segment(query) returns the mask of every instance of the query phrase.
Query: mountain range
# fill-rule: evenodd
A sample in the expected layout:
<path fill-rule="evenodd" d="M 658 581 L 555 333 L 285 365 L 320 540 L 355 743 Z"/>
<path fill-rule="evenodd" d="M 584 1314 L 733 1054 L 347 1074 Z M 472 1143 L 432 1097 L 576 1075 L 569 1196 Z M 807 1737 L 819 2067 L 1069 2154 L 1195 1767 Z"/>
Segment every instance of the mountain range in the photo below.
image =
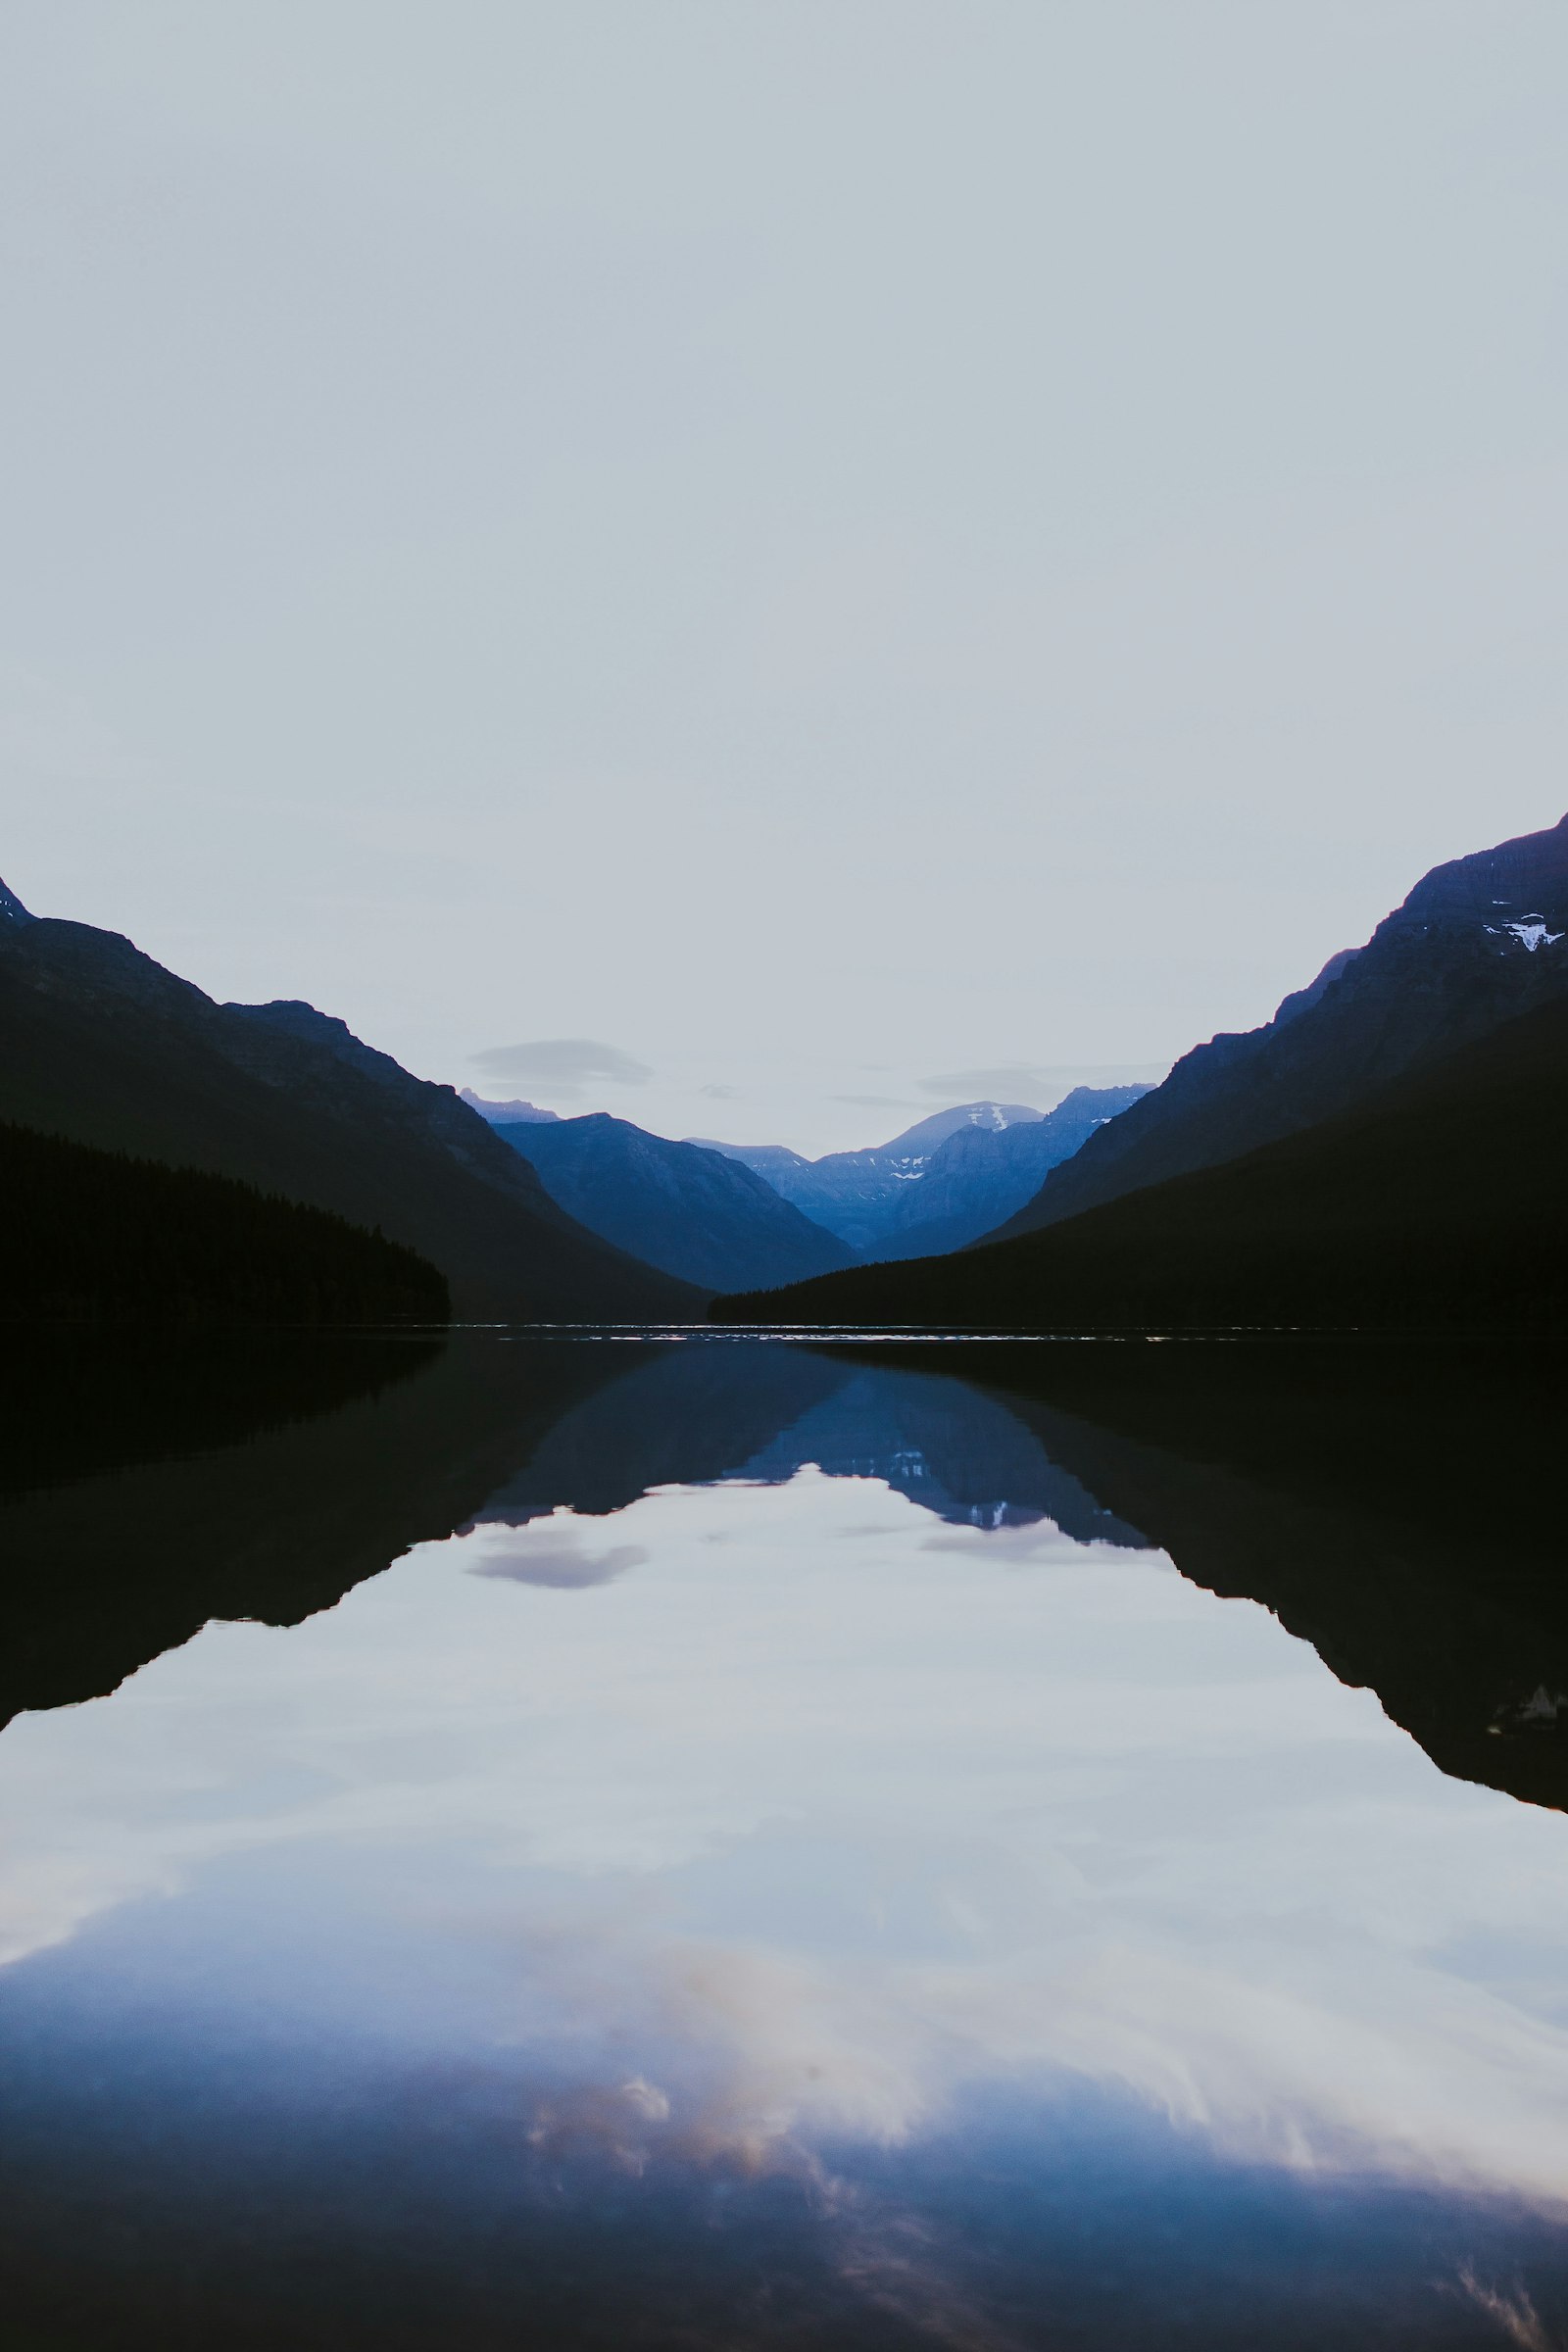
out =
<path fill-rule="evenodd" d="M 550 1123 L 496 1124 L 493 1132 L 525 1155 L 556 1201 L 583 1224 L 654 1266 L 712 1293 L 744 1285 L 772 1286 L 850 1266 L 855 1254 L 832 1233 L 811 1221 L 754 1170 L 716 1150 L 658 1137 L 622 1119 L 600 1113 Z"/>
<path fill-rule="evenodd" d="M 893 1255 L 931 1246 L 923 1223 L 948 1247 L 983 1232 L 1028 1198 L 1042 1173 L 1137 1091 L 1080 1092 L 1048 1119 L 1023 1104 L 972 1103 L 931 1114 L 885 1146 L 811 1162 L 793 1152 L 669 1141 L 604 1114 L 568 1119 L 525 1102 L 493 1102 L 417 1079 L 325 1012 L 297 1000 L 220 1005 L 116 935 L 79 924 L 36 918 L 0 884 L 0 1120 L 137 1160 L 221 1177 L 347 1220 L 418 1251 L 446 1282 L 461 1320 L 689 1320 L 714 1292 L 779 1286 L 851 1267 L 869 1248 Z M 208 1266 L 205 1295 L 241 1297 Z M 102 1266 L 88 1285 L 101 1301 L 113 1294 Z M 124 1178 L 125 1191 L 148 1196 L 148 1178 Z"/>
<path fill-rule="evenodd" d="M 1124 1110 L 1146 1088 L 1077 1089 L 1050 1114 L 1016 1103 L 975 1101 L 929 1115 L 886 1144 L 858 1152 L 840 1152 L 812 1160 L 779 1146 L 704 1145 L 753 1169 L 805 1214 L 834 1234 L 858 1257 L 872 1260 L 909 1256 L 956 1248 L 987 1232 L 1032 1197 L 1047 1170 L 1078 1150 L 1095 1126 Z"/>
<path fill-rule="evenodd" d="M 226 1176 L 380 1232 L 421 1254 L 447 1278 L 456 1314 L 466 1319 L 578 1320 L 690 1319 L 704 1295 L 615 1249 L 563 1211 L 522 1158 L 449 1088 L 416 1079 L 332 1018 L 304 1004 L 220 1004 L 117 935 L 74 922 L 35 917 L 0 885 L 0 1119 L 112 1152 Z"/>
<path fill-rule="evenodd" d="M 980 1328 L 1459 1323 L 1559 1327 L 1568 1305 L 1568 1223 L 1562 1218 L 1559 1162 L 1568 1127 L 1568 817 L 1557 826 L 1435 869 L 1359 951 L 1341 954 L 1261 1029 L 1202 1047 L 1050 1173 L 1029 1204 L 977 1247 L 901 1266 L 869 1267 L 782 1292 L 719 1301 L 715 1319 L 972 1323 Z"/>
<path fill-rule="evenodd" d="M 422 1081 L 310 1004 L 219 1004 L 113 933 L 36 917 L 0 884 L 0 1122 L 124 1157 L 71 1181 L 102 1192 L 132 1159 L 222 1178 L 347 1222 L 349 1251 L 382 1241 L 419 1253 L 462 1320 L 690 1321 L 718 1291 L 717 1320 L 972 1324 L 976 1329 L 1356 1325 L 1555 1327 L 1568 1307 L 1557 1171 L 1568 1078 L 1568 817 L 1554 827 L 1435 868 L 1359 949 L 1340 952 L 1261 1028 L 1196 1048 L 1158 1087 L 1078 1088 L 1050 1112 L 987 1100 L 933 1112 L 882 1146 L 809 1159 L 783 1147 L 670 1141 L 605 1114 L 566 1119 L 526 1102 L 493 1102 Z M 238 1196 L 201 1195 L 210 1232 L 263 1229 Z M 242 1297 L 212 1260 L 198 1282 L 205 1297 Z M 143 1174 L 121 1185 L 151 1202 L 159 1180 Z M 105 1298 L 106 1259 L 86 1287 Z"/>

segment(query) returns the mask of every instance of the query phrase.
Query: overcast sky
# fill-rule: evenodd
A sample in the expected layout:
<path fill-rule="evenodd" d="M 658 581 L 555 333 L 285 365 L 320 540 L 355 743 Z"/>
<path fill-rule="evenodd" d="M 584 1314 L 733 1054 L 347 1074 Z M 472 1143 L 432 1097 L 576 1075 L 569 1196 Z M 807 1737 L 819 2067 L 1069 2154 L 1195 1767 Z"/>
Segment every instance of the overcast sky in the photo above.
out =
<path fill-rule="evenodd" d="M 825 1148 L 873 1141 L 965 1093 L 1049 1101 L 1082 1072 L 1152 1071 L 1213 1030 L 1253 1024 L 1442 858 L 1554 820 L 1568 808 L 1568 403 L 1564 399 L 1568 18 L 1558 0 L 10 0 L 0 19 L 0 391 L 10 476 L 0 639 L 1 873 L 33 908 L 115 927 L 220 997 L 306 996 L 427 1075 L 685 1133 Z"/>

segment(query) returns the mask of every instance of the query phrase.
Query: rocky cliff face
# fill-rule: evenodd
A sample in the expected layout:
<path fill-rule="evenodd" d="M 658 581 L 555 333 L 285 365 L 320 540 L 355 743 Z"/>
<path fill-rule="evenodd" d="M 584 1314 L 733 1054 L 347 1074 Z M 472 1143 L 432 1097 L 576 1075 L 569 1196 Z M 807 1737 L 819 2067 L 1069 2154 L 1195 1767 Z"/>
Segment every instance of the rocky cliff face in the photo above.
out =
<path fill-rule="evenodd" d="M 1088 1142 L 1071 1161 L 1052 1171 L 1036 1196 L 992 1240 L 1051 1225 L 1169 1177 L 1215 1165 L 1346 1110 L 1412 1068 L 1489 1033 L 1513 1017 L 1568 993 L 1568 821 L 1567 816 L 1554 827 L 1445 864 L 1424 877 L 1361 949 L 1335 956 L 1310 987 L 1286 1000 L 1271 1022 L 1250 1033 L 1220 1036 L 1184 1056 L 1163 1083 Z"/>

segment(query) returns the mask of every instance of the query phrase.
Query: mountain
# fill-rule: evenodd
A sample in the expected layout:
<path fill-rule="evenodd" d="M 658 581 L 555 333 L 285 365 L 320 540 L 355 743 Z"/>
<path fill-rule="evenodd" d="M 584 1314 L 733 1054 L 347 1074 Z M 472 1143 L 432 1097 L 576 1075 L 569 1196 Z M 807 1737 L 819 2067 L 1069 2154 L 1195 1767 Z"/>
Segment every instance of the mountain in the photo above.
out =
<path fill-rule="evenodd" d="M 1568 996 L 1541 1005 L 1439 1061 L 1423 1063 L 1351 1111 L 1222 1164 L 1141 1189 L 1060 1224 L 940 1258 L 867 1267 L 781 1291 L 717 1301 L 712 1319 L 794 1323 L 914 1322 L 995 1329 L 1297 1328 L 1532 1330 L 1561 1334 L 1568 1326 L 1568 1220 L 1561 1173 L 1568 1152 Z"/>
<path fill-rule="evenodd" d="M 1424 1060 L 1458 1047 L 1538 1004 L 1568 992 L 1568 820 L 1554 827 L 1439 866 L 1422 879 L 1362 949 L 1337 955 L 1309 987 L 1285 1000 L 1271 1023 L 1243 1035 L 1223 1035 L 1186 1054 L 1161 1084 L 1048 1177 L 1039 1195 L 991 1239 L 1060 1222 L 1144 1186 L 1228 1159 L 1338 1114 Z"/>
<path fill-rule="evenodd" d="M 769 1286 L 848 1267 L 854 1255 L 833 1234 L 810 1221 L 752 1169 L 710 1149 L 657 1137 L 624 1120 L 601 1113 L 540 1125 L 531 1122 L 497 1126 L 493 1132 L 525 1156 L 557 1203 L 592 1231 L 665 1272 L 707 1290 Z"/>
<path fill-rule="evenodd" d="M 419 1254 L 327 1212 L 267 1195 L 225 1176 L 138 1159 L 0 1123 L 0 1316 L 10 1323 L 28 1317 L 304 1324 L 448 1321 L 451 1303 L 444 1276 Z"/>
<path fill-rule="evenodd" d="M 519 1099 L 506 1102 L 485 1101 L 468 1088 L 459 1089 L 459 1099 L 474 1110 L 491 1125 L 514 1123 L 549 1123 L 559 1121 L 561 1114 Z"/>
<path fill-rule="evenodd" d="M 613 1320 L 690 1318 L 699 1294 L 616 1250 L 564 1214 L 526 1164 L 451 1089 L 417 1080 L 333 1019 L 301 1003 L 221 1006 L 116 935 L 73 922 L 34 918 L 7 892 L 0 931 L 0 1118 L 108 1150 L 222 1174 L 374 1229 L 428 1258 L 449 1281 L 455 1313 L 472 1319 Z"/>
<path fill-rule="evenodd" d="M 885 1144 L 865 1151 L 832 1153 L 812 1162 L 779 1147 L 704 1146 L 751 1167 L 806 1215 L 835 1235 L 858 1255 L 879 1255 L 885 1240 L 903 1218 L 903 1195 L 923 1180 L 938 1150 L 956 1134 L 971 1128 L 999 1134 L 1018 1124 L 1038 1122 L 1043 1114 L 1027 1106 L 980 1101 L 933 1113 Z"/>
<path fill-rule="evenodd" d="M 989 1233 L 1032 1199 L 1049 1170 L 1071 1158 L 1092 1135 L 1150 1091 L 1145 1084 L 1103 1089 L 1076 1088 L 1049 1114 L 994 1128 L 976 1122 L 953 1130 L 925 1161 L 918 1183 L 904 1186 L 894 1200 L 882 1237 L 869 1253 L 878 1261 L 913 1258 L 956 1250 Z"/>

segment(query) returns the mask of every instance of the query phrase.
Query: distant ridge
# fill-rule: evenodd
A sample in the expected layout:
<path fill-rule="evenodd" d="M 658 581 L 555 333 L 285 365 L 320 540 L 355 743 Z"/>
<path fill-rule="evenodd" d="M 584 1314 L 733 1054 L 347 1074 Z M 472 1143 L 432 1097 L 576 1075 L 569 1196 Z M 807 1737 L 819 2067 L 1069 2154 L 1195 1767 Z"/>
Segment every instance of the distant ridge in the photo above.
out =
<path fill-rule="evenodd" d="M 504 1102 L 485 1101 L 468 1088 L 460 1089 L 458 1098 L 492 1125 L 511 1123 L 554 1123 L 560 1119 L 561 1113 L 537 1106 L 523 1099 Z"/>
<path fill-rule="evenodd" d="M 662 1270 L 711 1291 L 802 1279 L 853 1264 L 853 1252 L 829 1231 L 806 1217 L 759 1174 L 716 1151 L 653 1135 L 629 1122 L 602 1113 L 548 1124 L 498 1125 L 494 1132 L 526 1157 L 558 1203 L 587 1227 Z"/>
<path fill-rule="evenodd" d="M 858 1256 L 874 1256 L 905 1215 L 903 1196 L 919 1185 L 940 1150 L 956 1134 L 975 1129 L 999 1135 L 1019 1124 L 1040 1122 L 1044 1114 L 1026 1105 L 981 1101 L 931 1113 L 885 1144 L 861 1151 L 831 1153 L 812 1161 L 780 1146 L 706 1146 L 752 1168 L 813 1222 L 826 1228 Z"/>
<path fill-rule="evenodd" d="M 1025 1204 L 1049 1170 L 1072 1158 L 1090 1138 L 1151 1091 L 1146 1084 L 1109 1088 L 1077 1087 L 1047 1115 L 994 1129 L 975 1123 L 955 1128 L 926 1160 L 919 1183 L 906 1186 L 892 1204 L 892 1213 L 882 1238 L 866 1254 L 878 1260 L 912 1258 L 954 1250 L 971 1244 Z"/>

